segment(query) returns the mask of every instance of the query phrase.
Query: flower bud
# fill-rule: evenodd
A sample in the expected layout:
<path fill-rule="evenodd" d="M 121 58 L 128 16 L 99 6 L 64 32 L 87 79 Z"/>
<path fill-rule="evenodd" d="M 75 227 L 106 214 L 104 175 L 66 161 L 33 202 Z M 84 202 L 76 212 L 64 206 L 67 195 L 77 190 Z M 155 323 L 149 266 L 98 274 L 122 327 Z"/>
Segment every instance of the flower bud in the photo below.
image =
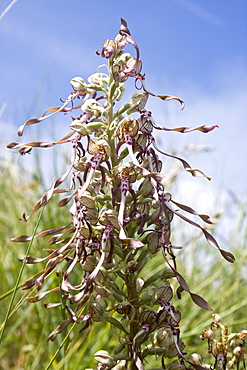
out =
<path fill-rule="evenodd" d="M 122 301 L 122 302 L 115 305 L 114 307 L 116 311 L 120 314 L 129 314 L 132 308 L 132 305 L 127 301 Z"/>
<path fill-rule="evenodd" d="M 116 41 L 115 40 L 111 40 L 107 39 L 103 45 L 102 49 L 101 56 L 106 58 L 109 59 L 113 59 L 115 56 L 117 51 L 117 47 L 118 45 Z"/>
<path fill-rule="evenodd" d="M 161 327 L 154 335 L 154 339 L 155 343 L 158 347 L 168 349 L 169 347 L 173 342 L 173 336 L 171 332 L 172 331 L 168 331 L 162 328 Z"/>
<path fill-rule="evenodd" d="M 95 73 L 88 77 L 88 81 L 90 84 L 97 85 L 103 87 L 104 87 L 105 82 L 106 83 L 108 83 L 108 79 L 109 79 L 105 74 L 99 72 Z"/>
<path fill-rule="evenodd" d="M 131 97 L 130 104 L 130 109 L 126 112 L 129 114 L 133 112 L 143 111 L 146 105 L 148 98 L 148 93 L 136 93 Z"/>
<path fill-rule="evenodd" d="M 111 368 L 117 364 L 117 363 L 112 356 L 110 356 L 108 352 L 104 350 L 100 350 L 94 354 L 95 359 L 101 364 L 106 366 L 111 369 Z"/>
<path fill-rule="evenodd" d="M 73 78 L 70 82 L 72 86 L 75 91 L 81 93 L 79 94 L 83 95 L 87 93 L 87 85 L 83 79 L 84 78 L 78 77 L 74 77 L 76 78 Z"/>
<path fill-rule="evenodd" d="M 212 314 L 213 320 L 212 324 L 213 326 L 218 328 L 220 326 L 220 322 L 221 318 L 219 314 Z"/>
<path fill-rule="evenodd" d="M 95 288 L 96 291 L 98 295 L 99 295 L 103 298 L 105 298 L 110 297 L 112 293 L 111 292 L 111 291 L 104 286 L 102 286 L 96 285 Z"/>
<path fill-rule="evenodd" d="M 127 273 L 133 273 L 138 270 L 139 266 L 138 262 L 133 260 L 134 261 L 130 261 L 127 263 L 126 270 Z"/>
<path fill-rule="evenodd" d="M 159 236 L 157 232 L 152 232 L 147 235 L 147 247 L 148 251 L 152 254 L 156 254 L 159 249 Z"/>
<path fill-rule="evenodd" d="M 136 282 L 136 289 L 139 294 L 145 282 L 143 278 L 139 277 L 137 277 Z"/>
<path fill-rule="evenodd" d="M 91 98 L 86 100 L 85 100 L 83 104 L 81 106 L 82 111 L 83 111 L 86 113 L 91 113 L 91 114 L 96 116 L 97 117 L 101 116 L 105 111 L 105 108 L 98 102 L 95 99 Z"/>
<path fill-rule="evenodd" d="M 176 360 L 172 362 L 165 368 L 168 370 L 186 370 L 187 368 L 182 364 Z"/>
<path fill-rule="evenodd" d="M 88 208 L 93 209 L 95 208 L 95 201 L 94 199 L 88 191 L 85 191 L 81 197 L 79 199 L 80 203 L 84 205 L 84 206 Z"/>
<path fill-rule="evenodd" d="M 156 321 L 157 319 L 157 313 L 153 310 L 146 310 L 141 313 L 139 317 L 140 324 L 141 326 L 145 325 L 149 325 L 150 331 L 154 331 L 156 329 L 157 325 Z"/>
<path fill-rule="evenodd" d="M 158 300 L 161 300 L 165 302 L 169 302 L 172 298 L 173 296 L 173 292 L 168 281 L 165 281 L 164 283 L 157 287 L 153 295 L 152 300 L 153 304 L 157 303 Z"/>
<path fill-rule="evenodd" d="M 94 280 L 95 284 L 99 285 L 100 286 L 104 286 L 107 274 L 106 270 L 105 268 L 101 266 L 100 270 L 99 271 Z"/>
<path fill-rule="evenodd" d="M 238 346 L 234 348 L 233 353 L 233 354 L 236 358 L 238 362 L 243 360 L 244 358 L 244 348 L 243 348 L 239 346 Z"/>
<path fill-rule="evenodd" d="M 210 329 L 206 328 L 202 334 L 201 333 L 200 339 L 205 340 L 205 339 L 208 340 L 213 340 L 213 331 Z"/>
<path fill-rule="evenodd" d="M 153 187 L 151 182 L 149 178 L 145 178 L 142 184 L 141 188 L 141 192 L 143 197 L 147 197 L 153 190 Z"/>
<path fill-rule="evenodd" d="M 203 365 L 203 362 L 201 356 L 195 353 L 193 353 L 190 357 L 190 361 L 194 364 L 199 365 Z"/>
<path fill-rule="evenodd" d="M 90 314 L 93 321 L 98 322 L 104 321 L 105 316 L 105 312 L 103 307 L 99 302 L 95 302 L 91 304 L 89 308 L 89 314 Z"/>
<path fill-rule="evenodd" d="M 99 218 L 99 222 L 104 226 L 106 226 L 110 223 L 111 224 L 118 230 L 119 230 L 118 218 L 118 214 L 116 210 L 114 210 L 108 209 L 101 214 Z"/>
<path fill-rule="evenodd" d="M 175 277 L 175 274 L 173 270 L 168 268 L 166 268 L 161 274 L 161 279 L 169 279 Z"/>
<path fill-rule="evenodd" d="M 84 270 L 91 273 L 94 269 L 97 264 L 97 260 L 95 256 L 91 255 L 87 256 L 85 263 L 84 261 L 82 265 L 83 270 Z"/>
<path fill-rule="evenodd" d="M 81 134 L 83 136 L 85 136 L 89 134 L 87 127 L 83 124 L 82 123 L 80 120 L 75 119 L 75 121 L 74 119 L 70 125 L 71 129 L 72 129 L 77 132 Z"/>
<path fill-rule="evenodd" d="M 177 347 L 174 342 L 169 348 L 167 352 L 167 356 L 168 358 L 172 358 L 178 355 L 178 352 Z M 179 339 L 178 346 L 179 348 L 181 352 L 182 352 L 185 347 L 185 344 L 180 340 Z"/>

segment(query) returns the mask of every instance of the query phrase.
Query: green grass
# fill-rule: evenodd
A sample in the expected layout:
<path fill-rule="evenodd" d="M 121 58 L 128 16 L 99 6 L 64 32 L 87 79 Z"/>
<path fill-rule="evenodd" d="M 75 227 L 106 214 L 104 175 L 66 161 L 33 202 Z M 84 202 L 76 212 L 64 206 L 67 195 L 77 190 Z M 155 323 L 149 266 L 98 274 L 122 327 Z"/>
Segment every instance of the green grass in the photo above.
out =
<path fill-rule="evenodd" d="M 218 252 L 214 250 L 196 233 L 196 237 L 188 241 L 187 246 L 177 254 L 178 269 L 185 278 L 192 292 L 203 296 L 214 310 L 221 315 L 223 324 L 231 331 L 235 332 L 246 329 L 247 286 L 246 282 L 247 254 L 244 242 L 246 235 L 245 207 L 243 203 L 239 209 L 239 215 L 236 227 L 235 237 L 231 241 L 231 251 L 236 257 L 236 264 L 230 264 L 224 260 Z M 27 224 L 18 220 L 24 212 L 29 212 L 44 190 L 35 174 L 29 173 L 10 162 L 1 165 L 2 173 L 0 184 L 2 206 L 0 210 L 0 238 L 1 252 L 0 273 L 1 277 L 0 294 L 1 301 L 0 308 L 0 321 L 3 323 L 21 266 L 18 260 L 25 255 L 29 243 L 13 243 L 9 239 L 23 234 L 32 235 L 34 226 L 38 219 L 38 214 L 33 216 Z M 19 288 L 15 297 L 0 349 L 0 368 L 4 370 L 13 369 L 17 370 L 22 369 L 34 370 L 46 368 L 64 339 L 63 335 L 58 335 L 54 342 L 46 342 L 47 337 L 59 324 L 62 320 L 62 312 L 58 309 L 45 309 L 43 305 L 46 300 L 31 305 L 26 299 L 27 295 L 31 295 L 32 291 L 23 291 Z M 75 330 L 69 335 L 69 344 L 65 357 L 64 348 L 60 351 L 50 368 L 55 369 L 73 369 L 82 370 L 95 367 L 96 363 L 92 359 L 95 352 L 101 349 L 107 349 L 111 354 L 119 343 L 109 324 L 97 323 L 91 331 L 79 334 L 80 326 L 75 325 Z M 210 325 L 212 313 L 201 309 L 193 303 L 188 294 L 184 291 L 181 301 L 174 297 L 173 305 L 182 312 L 181 333 L 188 353 L 196 352 L 207 358 L 207 344 L 201 341 L 199 337 L 203 330 Z M 63 225 L 68 221 L 68 216 L 57 207 L 58 198 L 55 197 L 45 209 L 38 227 L 38 231 Z M 148 268 L 142 273 L 145 278 L 154 273 L 160 273 L 166 267 L 161 253 L 149 261 Z M 25 266 L 21 279 L 21 282 L 37 273 L 41 267 L 35 265 Z M 30 255 L 42 256 L 43 240 L 37 240 L 32 244 Z M 57 277 L 55 273 L 48 278 L 47 286 L 52 287 Z M 151 360 L 147 368 L 159 366 L 160 360 Z M 52 299 L 57 300 L 56 293 L 53 293 Z M 202 256 L 207 256 L 206 266 Z M 178 284 L 174 283 L 175 289 Z"/>

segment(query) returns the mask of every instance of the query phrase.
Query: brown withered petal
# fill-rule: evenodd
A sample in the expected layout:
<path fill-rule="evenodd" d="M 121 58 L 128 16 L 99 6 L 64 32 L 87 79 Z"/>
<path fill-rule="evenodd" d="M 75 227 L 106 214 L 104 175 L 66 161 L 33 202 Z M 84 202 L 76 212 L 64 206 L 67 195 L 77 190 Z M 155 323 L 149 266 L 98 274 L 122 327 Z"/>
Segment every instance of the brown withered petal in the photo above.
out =
<path fill-rule="evenodd" d="M 73 322 L 73 319 L 71 317 L 65 320 L 59 325 L 57 327 L 52 333 L 48 336 L 47 341 L 53 341 L 55 340 L 57 335 L 65 330 L 68 325 Z"/>
<path fill-rule="evenodd" d="M 120 18 L 121 22 L 121 24 L 119 32 L 120 35 L 128 35 L 130 36 L 131 34 L 129 29 L 127 25 L 127 22 L 122 18 Z"/>
<path fill-rule="evenodd" d="M 128 238 L 124 240 L 128 241 L 129 247 L 133 249 L 135 249 L 143 247 L 144 245 L 141 241 L 133 238 Z"/>
<path fill-rule="evenodd" d="M 190 207 L 174 201 L 175 200 L 171 200 L 171 202 L 175 204 L 180 208 L 187 212 L 198 216 L 205 222 L 211 224 L 213 224 L 212 220 L 211 222 L 209 215 L 199 214 L 194 210 Z"/>
<path fill-rule="evenodd" d="M 175 96 L 169 95 L 154 95 L 156 96 L 160 98 L 160 99 L 165 101 L 176 100 L 181 104 L 181 109 L 183 110 L 185 106 L 185 104 L 183 100 Z"/>
<path fill-rule="evenodd" d="M 164 155 L 178 160 L 182 163 L 184 168 L 187 172 L 191 173 L 192 176 L 197 177 L 205 177 L 209 180 L 211 180 L 211 178 L 207 176 L 201 171 L 197 169 L 192 169 L 188 162 L 181 158 L 164 152 L 159 149 L 156 144 L 154 138 L 152 138 L 152 143 L 155 149 L 160 152 L 160 153 Z"/>
<path fill-rule="evenodd" d="M 57 307 L 62 305 L 62 303 L 47 303 L 49 304 L 44 304 L 44 307 L 48 309 Z"/>
<path fill-rule="evenodd" d="M 33 238 L 37 238 L 51 235 L 59 232 L 63 230 L 69 226 L 71 224 L 69 224 L 62 227 L 57 228 L 44 231 L 34 236 Z M 15 238 L 13 238 L 10 240 L 13 242 L 27 242 L 31 240 L 32 238 L 32 236 L 23 235 Z"/>
<path fill-rule="evenodd" d="M 195 294 L 191 293 L 191 292 L 185 280 L 179 272 L 171 265 L 169 261 L 165 255 L 165 253 L 163 253 L 163 255 L 170 268 L 171 268 L 174 273 L 177 280 L 183 289 L 189 293 L 193 301 L 200 307 L 206 309 L 204 310 L 212 311 L 211 307 L 208 304 L 203 298 Z M 162 250 L 163 252 L 163 249 Z"/>
<path fill-rule="evenodd" d="M 52 188 L 48 191 L 44 193 L 41 199 L 36 203 L 31 212 L 29 216 L 23 215 L 23 221 L 27 222 L 30 217 L 34 214 L 41 208 L 47 205 L 51 198 L 53 194 L 54 186 L 56 184 L 53 184 Z"/>
<path fill-rule="evenodd" d="M 78 93 L 71 93 L 68 97 L 63 105 L 56 110 L 51 113 L 51 114 L 37 118 L 30 119 L 20 126 L 17 132 L 18 136 L 22 136 L 25 126 L 32 125 L 40 122 L 52 116 L 57 113 L 62 112 L 63 112 L 65 107 L 74 99 L 78 96 Z"/>
<path fill-rule="evenodd" d="M 39 294 L 33 297 L 27 297 L 27 299 L 30 303 L 34 303 L 43 299 L 46 295 L 50 293 L 50 292 L 59 291 L 59 287 L 57 287 L 53 289 Z"/>
<path fill-rule="evenodd" d="M 175 214 L 187 222 L 196 227 L 200 229 L 203 233 L 208 243 L 213 247 L 217 249 L 218 249 L 221 254 L 227 261 L 232 263 L 235 262 L 235 257 L 229 252 L 222 250 L 219 246 L 217 242 L 214 238 L 208 231 L 203 228 L 198 224 L 191 220 L 187 218 L 183 215 L 179 213 L 180 212 L 174 210 L 169 206 L 169 202 L 166 202 L 166 206 Z"/>

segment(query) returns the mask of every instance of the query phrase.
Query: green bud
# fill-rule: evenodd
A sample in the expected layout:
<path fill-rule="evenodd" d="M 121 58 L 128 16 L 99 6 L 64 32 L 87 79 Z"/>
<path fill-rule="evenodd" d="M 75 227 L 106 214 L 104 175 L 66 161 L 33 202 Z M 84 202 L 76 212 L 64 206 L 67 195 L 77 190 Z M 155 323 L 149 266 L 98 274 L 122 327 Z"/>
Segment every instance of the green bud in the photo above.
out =
<path fill-rule="evenodd" d="M 117 117 L 121 115 L 130 108 L 130 104 L 128 103 L 125 104 L 119 108 L 115 114 L 115 117 Z"/>
<path fill-rule="evenodd" d="M 130 313 L 133 308 L 131 304 L 127 301 L 122 301 L 122 302 L 115 305 L 114 308 L 119 314 L 123 314 L 126 315 Z"/>
<path fill-rule="evenodd" d="M 139 266 L 138 262 L 133 260 L 134 261 L 130 261 L 127 263 L 126 270 L 127 273 L 133 273 L 138 270 Z"/>
<path fill-rule="evenodd" d="M 111 292 L 111 291 L 104 286 L 102 286 L 96 285 L 95 288 L 96 291 L 98 295 L 99 295 L 103 298 L 105 298 L 110 297 L 112 293 Z"/>
<path fill-rule="evenodd" d="M 176 346 L 174 342 L 169 348 L 167 352 L 167 356 L 168 358 L 172 358 L 178 355 L 177 347 Z M 183 351 L 184 347 L 185 349 L 185 345 L 180 339 L 178 345 L 180 350 Z M 183 367 L 182 369 L 184 369 Z"/>
<path fill-rule="evenodd" d="M 90 314 L 93 321 L 98 322 L 104 321 L 105 317 L 105 312 L 103 307 L 99 302 L 95 302 L 91 304 L 89 308 L 89 314 Z"/>
<path fill-rule="evenodd" d="M 143 326 L 144 324 L 148 324 L 150 327 L 150 331 L 154 331 L 157 327 L 157 313 L 153 310 L 148 310 L 144 311 L 140 314 L 139 319 L 140 325 Z"/>
<path fill-rule="evenodd" d="M 162 279 L 166 279 L 164 280 L 169 279 L 175 277 L 175 274 L 173 270 L 168 268 L 166 268 L 161 274 L 160 278 Z"/>
<path fill-rule="evenodd" d="M 148 99 L 148 93 L 134 93 L 130 101 L 130 107 L 128 111 L 126 112 L 129 114 L 140 111 L 144 110 L 145 107 Z"/>
<path fill-rule="evenodd" d="M 85 225 L 81 227 L 80 227 L 79 231 L 82 236 L 86 239 L 89 239 L 90 237 L 91 232 L 88 227 L 89 226 Z"/>
<path fill-rule="evenodd" d="M 159 236 L 157 232 L 152 232 L 147 235 L 147 245 L 148 251 L 152 254 L 156 254 L 159 249 Z"/>
<path fill-rule="evenodd" d="M 143 197 L 147 197 L 153 190 L 153 187 L 151 182 L 149 178 L 146 177 L 143 182 L 141 188 L 141 193 Z"/>
<path fill-rule="evenodd" d="M 173 342 L 173 337 L 171 331 L 168 331 L 162 328 L 161 327 L 154 335 L 154 339 L 155 345 L 159 346 L 157 347 L 168 349 L 169 347 Z"/>
<path fill-rule="evenodd" d="M 172 362 L 165 368 L 168 370 L 185 370 L 188 368 L 184 367 L 186 366 L 182 364 L 176 360 Z"/>
<path fill-rule="evenodd" d="M 107 273 L 105 268 L 103 267 L 101 267 L 96 277 L 95 278 L 95 284 L 99 285 L 100 286 L 104 286 L 105 281 L 106 279 Z"/>
<path fill-rule="evenodd" d="M 152 300 L 153 304 L 157 303 L 158 300 L 162 300 L 163 301 L 168 302 L 172 299 L 173 295 L 173 292 L 168 281 L 165 281 L 163 284 L 157 287 L 153 295 Z"/>
<path fill-rule="evenodd" d="M 82 196 L 81 196 L 79 200 L 81 204 L 82 204 L 86 207 L 92 209 L 96 208 L 95 207 L 95 201 L 94 199 L 88 191 L 85 191 Z"/>
<path fill-rule="evenodd" d="M 92 272 L 97 264 L 97 260 L 95 256 L 91 255 L 89 255 L 84 263 L 82 264 L 82 268 L 86 271 L 88 272 Z"/>
<path fill-rule="evenodd" d="M 118 214 L 116 210 L 114 210 L 108 209 L 101 214 L 99 218 L 99 221 L 102 225 L 107 226 L 110 222 L 118 231 L 119 229 L 118 218 Z"/>

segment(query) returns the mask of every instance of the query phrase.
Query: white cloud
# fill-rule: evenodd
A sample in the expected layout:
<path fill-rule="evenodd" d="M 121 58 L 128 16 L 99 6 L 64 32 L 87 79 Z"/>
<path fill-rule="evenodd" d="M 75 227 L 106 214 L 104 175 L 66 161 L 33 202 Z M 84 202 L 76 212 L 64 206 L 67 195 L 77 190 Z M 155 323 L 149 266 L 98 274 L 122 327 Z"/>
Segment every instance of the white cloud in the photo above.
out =
<path fill-rule="evenodd" d="M 203 8 L 204 7 L 200 6 L 189 0 L 174 0 L 172 1 L 183 7 L 190 12 L 201 19 L 215 26 L 216 27 L 222 27 L 224 22 L 221 18 Z"/>

